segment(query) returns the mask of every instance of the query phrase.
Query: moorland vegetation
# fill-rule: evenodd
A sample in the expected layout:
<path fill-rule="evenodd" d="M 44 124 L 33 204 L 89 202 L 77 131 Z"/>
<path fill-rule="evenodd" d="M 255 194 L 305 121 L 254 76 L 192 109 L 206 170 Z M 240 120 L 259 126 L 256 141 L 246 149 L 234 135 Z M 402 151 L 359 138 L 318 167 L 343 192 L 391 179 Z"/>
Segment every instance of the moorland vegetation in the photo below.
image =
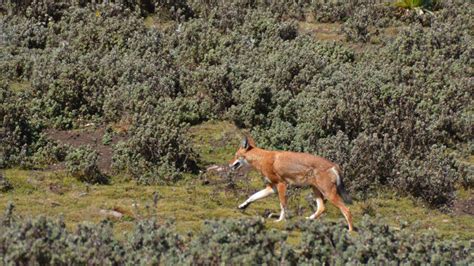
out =
<path fill-rule="evenodd" d="M 88 1 L 8 1 L 1 9 L 0 115 L 0 168 L 40 169 L 63 162 L 68 173 L 84 182 L 105 184 L 118 175 L 149 185 L 175 184 L 202 171 L 202 156 L 194 149 L 188 133 L 191 127 L 210 120 L 225 120 L 250 133 L 263 148 L 301 151 L 321 155 L 340 164 L 344 172 L 346 188 L 359 200 L 375 197 L 382 189 L 419 200 L 431 208 L 448 211 L 455 201 L 458 189 L 472 189 L 474 182 L 472 173 L 473 133 L 473 3 L 452 1 L 420 1 L 420 7 L 355 1 L 328 3 L 314 1 L 260 1 L 130 0 L 96 5 Z M 315 226 L 309 223 L 293 225 L 307 232 L 298 247 L 286 246 L 284 233 L 264 230 L 263 222 L 240 220 L 208 222 L 200 235 L 185 237 L 152 220 L 139 222 L 125 243 L 115 239 L 107 222 L 92 227 L 80 226 L 75 233 L 66 230 L 64 223 L 45 218 L 18 221 L 10 211 L 1 219 L 0 250 L 5 262 L 102 263 L 135 263 L 152 261 L 207 264 L 234 263 L 243 261 L 275 264 L 286 262 L 310 263 L 315 257 L 322 263 L 433 263 L 472 262 L 472 249 L 455 242 L 444 242 L 432 236 L 411 235 L 368 220 L 361 223 L 359 238 L 346 237 L 340 226 L 331 223 Z M 102 143 L 112 148 L 111 171 L 106 173 L 98 166 L 98 152 L 88 146 L 72 147 L 54 139 L 49 130 L 76 130 L 93 124 L 106 128 Z M 337 40 L 320 39 L 304 27 L 322 27 L 330 25 L 339 27 Z M 110 141 L 118 135 L 119 142 Z"/>

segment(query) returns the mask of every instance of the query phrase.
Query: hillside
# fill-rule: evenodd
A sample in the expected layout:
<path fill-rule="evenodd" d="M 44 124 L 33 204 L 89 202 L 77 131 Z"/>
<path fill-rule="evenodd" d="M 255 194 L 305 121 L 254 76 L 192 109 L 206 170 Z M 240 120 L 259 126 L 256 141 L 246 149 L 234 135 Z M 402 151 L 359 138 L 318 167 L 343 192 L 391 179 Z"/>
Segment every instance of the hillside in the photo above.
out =
<path fill-rule="evenodd" d="M 114 4 L 59 1 L 21 1 L 0 7 L 0 70 L 0 205 L 6 212 L 0 219 L 0 254 L 3 263 L 88 264 L 232 264 L 379 263 L 472 263 L 474 231 L 472 124 L 473 109 L 472 70 L 473 3 L 422 1 L 419 7 L 406 6 L 410 1 L 374 5 L 368 1 L 327 4 L 313 1 L 271 2 L 238 0 L 228 1 L 177 1 L 126 1 Z M 316 202 L 309 188 L 289 188 L 288 220 L 276 224 L 269 214 L 279 212 L 280 206 L 277 195 L 257 202 L 243 212 L 236 207 L 264 186 L 263 177 L 248 168 L 234 172 L 227 169 L 245 133 L 253 136 L 260 148 L 297 151 L 320 155 L 342 166 L 346 188 L 354 199 L 351 209 L 358 232 L 347 233 L 342 213 L 328 202 L 328 209 L 318 221 L 304 221 L 316 209 Z"/>

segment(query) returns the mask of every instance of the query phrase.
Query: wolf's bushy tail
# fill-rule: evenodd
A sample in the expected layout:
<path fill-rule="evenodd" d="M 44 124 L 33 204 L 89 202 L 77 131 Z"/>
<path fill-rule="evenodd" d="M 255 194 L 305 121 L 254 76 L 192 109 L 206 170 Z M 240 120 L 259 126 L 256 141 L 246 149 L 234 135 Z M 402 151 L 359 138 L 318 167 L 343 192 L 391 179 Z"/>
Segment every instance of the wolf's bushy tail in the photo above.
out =
<path fill-rule="evenodd" d="M 345 187 L 343 181 L 342 174 L 340 171 L 336 170 L 335 169 L 336 176 L 337 174 L 336 185 L 338 194 L 341 196 L 345 204 L 352 204 L 352 199 L 345 189 Z"/>

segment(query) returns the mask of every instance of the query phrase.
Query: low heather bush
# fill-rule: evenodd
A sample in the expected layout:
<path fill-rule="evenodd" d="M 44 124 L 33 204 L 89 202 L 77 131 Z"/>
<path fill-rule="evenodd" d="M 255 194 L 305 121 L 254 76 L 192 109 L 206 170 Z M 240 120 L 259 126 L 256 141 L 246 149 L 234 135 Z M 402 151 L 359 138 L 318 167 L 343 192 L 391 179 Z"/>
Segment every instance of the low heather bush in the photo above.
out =
<path fill-rule="evenodd" d="M 403 224 L 399 230 L 395 230 L 386 225 L 376 221 L 369 216 L 365 216 L 358 228 L 358 237 L 354 237 L 348 234 L 343 224 L 338 224 L 330 222 L 323 223 L 305 222 L 296 224 L 296 227 L 304 232 L 301 242 L 296 250 L 301 250 L 298 263 L 311 264 L 317 261 L 322 264 L 425 264 L 454 264 L 467 265 L 473 259 L 470 244 L 458 243 L 454 241 L 439 240 L 432 234 L 415 234 Z"/>
<path fill-rule="evenodd" d="M 151 220 L 144 220 L 136 223 L 134 230 L 130 233 L 126 247 L 128 251 L 125 255 L 124 260 L 132 264 L 176 264 L 181 263 L 183 253 L 186 245 L 185 238 L 174 231 L 174 225 L 169 222 L 160 225 L 157 221 Z"/>
<path fill-rule="evenodd" d="M 58 163 L 58 162 L 62 162 L 65 160 L 70 148 L 68 145 L 61 144 L 56 141 L 42 135 L 40 139 L 36 142 L 38 147 L 35 152 L 32 156 L 32 160 L 35 165 L 40 166 L 46 166 Z"/>
<path fill-rule="evenodd" d="M 197 162 L 198 156 L 192 149 L 185 133 L 187 127 L 185 123 L 180 120 L 179 113 L 168 112 L 162 108 L 160 111 L 156 111 L 154 115 L 146 114 L 142 115 L 136 115 L 133 120 L 132 125 L 128 133 L 129 137 L 126 141 L 118 143 L 114 148 L 113 163 L 113 168 L 117 171 L 123 171 L 129 174 L 135 179 L 140 182 L 148 184 L 165 183 L 175 181 L 180 178 L 183 171 L 188 171 L 192 172 L 197 170 Z"/>
<path fill-rule="evenodd" d="M 0 192 L 6 192 L 12 189 L 13 189 L 13 187 L 9 181 L 5 178 L 1 172 L 0 173 Z"/>
<path fill-rule="evenodd" d="M 302 238 L 299 244 L 292 246 L 286 242 L 287 231 L 281 232 L 274 229 L 268 230 L 261 219 L 207 221 L 203 226 L 203 230 L 195 235 L 189 234 L 186 238 L 176 233 L 172 224 L 168 223 L 163 224 L 152 220 L 136 221 L 134 230 L 119 240 L 113 234 L 113 222 L 103 221 L 96 225 L 79 225 L 75 231 L 68 231 L 64 222 L 41 217 L 30 220 L 18 219 L 13 214 L 13 205 L 7 208 L 6 214 L 0 217 L 0 261 L 4 264 L 16 263 L 29 264 L 157 264 L 190 265 L 203 264 L 210 265 L 259 263 L 264 264 L 371 264 L 448 264 L 467 265 L 473 260 L 472 243 L 464 243 L 453 240 L 442 240 L 431 234 L 423 234 L 415 233 L 404 225 L 399 229 L 395 230 L 373 218 L 366 216 L 360 224 L 357 237 L 348 233 L 343 223 L 305 221 L 291 225 L 286 229 L 301 232 Z"/>
<path fill-rule="evenodd" d="M 66 168 L 69 174 L 81 181 L 93 184 L 97 183 L 100 184 L 108 184 L 108 178 L 100 170 L 97 164 L 98 160 L 98 153 L 89 146 L 81 146 L 81 147 L 69 150 L 65 158 L 66 164 Z"/>
<path fill-rule="evenodd" d="M 15 94 L 9 86 L 6 86 L 3 82 L 0 85 L 0 168 L 3 168 L 15 165 L 24 165 L 27 161 L 27 157 L 31 156 L 36 149 L 36 143 L 39 139 L 41 134 L 41 124 L 36 121 L 33 114 L 29 110 L 22 97 Z"/>
<path fill-rule="evenodd" d="M 231 220 L 211 221 L 205 222 L 203 230 L 189 243 L 189 248 L 187 251 L 187 263 L 192 264 L 218 265 L 227 264 L 250 264 L 254 263 L 261 264 L 278 264 L 282 259 L 281 254 L 286 255 L 288 246 L 283 245 L 286 239 L 285 235 L 273 229 L 267 231 L 263 223 L 263 219 L 247 220 Z"/>

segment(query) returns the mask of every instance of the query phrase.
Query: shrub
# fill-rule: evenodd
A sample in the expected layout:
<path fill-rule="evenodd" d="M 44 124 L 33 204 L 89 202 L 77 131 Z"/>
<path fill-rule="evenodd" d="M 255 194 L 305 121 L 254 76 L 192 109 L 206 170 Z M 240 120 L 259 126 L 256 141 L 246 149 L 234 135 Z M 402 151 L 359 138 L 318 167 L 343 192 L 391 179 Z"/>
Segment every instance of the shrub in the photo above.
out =
<path fill-rule="evenodd" d="M 357 41 L 364 42 L 368 42 L 370 39 L 369 25 L 368 17 L 363 14 L 362 17 L 357 17 L 357 16 L 349 18 L 342 29 L 342 31 L 345 35 L 347 40 L 352 41 L 359 42 Z"/>
<path fill-rule="evenodd" d="M 420 8 L 433 9 L 439 8 L 441 1 L 435 0 L 399 0 L 394 3 L 394 5 L 401 8 L 410 9 Z"/>
<path fill-rule="evenodd" d="M 402 189 L 399 183 L 404 183 L 408 172 L 424 172 L 408 162 L 431 158 L 432 146 L 460 147 L 455 143 L 464 143 L 472 133 L 465 118 L 472 101 L 464 88 L 468 87 L 467 58 L 469 38 L 466 34 L 464 14 L 455 22 L 449 21 L 441 13 L 435 17 L 432 23 L 437 25 L 436 29 L 417 26 L 402 31 L 393 42 L 376 51 L 365 53 L 356 58 L 343 48 L 316 43 L 305 47 L 303 56 L 298 59 L 298 50 L 287 49 L 298 62 L 293 62 L 291 58 L 280 57 L 278 62 L 285 62 L 281 69 L 270 57 L 264 62 L 272 62 L 272 68 L 259 67 L 265 69 L 240 83 L 240 90 L 234 90 L 235 105 L 227 112 L 238 126 L 251 128 L 259 144 L 264 147 L 311 152 L 326 156 L 342 165 L 350 190 L 360 196 L 368 196 L 383 185 L 423 199 L 432 206 L 451 205 L 454 188 L 452 182 L 460 182 L 465 175 L 453 158 L 449 158 L 446 152 L 434 157 L 432 165 L 439 164 L 444 167 L 432 167 L 429 173 L 436 178 L 425 176 L 419 179 L 419 184 L 427 190 L 439 191 L 439 198 L 416 189 Z M 290 47 L 307 43 L 306 39 L 298 37 L 290 43 Z M 315 58 L 320 59 L 312 64 L 303 64 Z M 442 25 L 455 25 L 450 31 Z M 259 76 L 259 81 L 255 82 L 255 76 Z M 292 76 L 286 73 L 299 73 Z"/>
<path fill-rule="evenodd" d="M 63 162 L 66 158 L 67 155 L 70 148 L 68 145 L 61 144 L 47 137 L 42 136 L 37 142 L 37 146 L 39 146 L 35 152 L 32 156 L 32 160 L 35 165 L 40 166 L 45 166 L 54 164 L 59 162 Z"/>
<path fill-rule="evenodd" d="M 375 219 L 365 216 L 359 227 L 359 233 L 356 237 L 348 234 L 344 223 L 305 221 L 288 226 L 288 230 L 298 230 L 303 237 L 296 247 L 286 244 L 286 232 L 265 229 L 262 219 L 229 220 L 211 221 L 205 222 L 203 230 L 195 235 L 189 234 L 188 239 L 176 233 L 171 223 L 160 224 L 152 220 L 135 221 L 135 230 L 118 239 L 113 233 L 113 222 L 103 221 L 96 225 L 79 225 L 76 231 L 67 231 L 64 222 L 41 217 L 32 219 L 18 219 L 13 214 L 13 205 L 9 205 L 5 214 L 0 219 L 0 261 L 4 264 L 18 263 L 27 264 L 110 264 L 116 265 L 141 263 L 190 265 L 199 264 L 211 265 L 252 263 L 273 264 L 420 264 L 452 264 L 467 265 L 474 259 L 469 244 L 451 240 L 442 240 L 431 234 L 419 234 L 404 225 L 399 229 L 395 230 Z"/>
<path fill-rule="evenodd" d="M 12 189 L 13 189 L 13 187 L 8 180 L 8 179 L 5 178 L 1 172 L 0 173 L 0 192 L 6 192 Z"/>
<path fill-rule="evenodd" d="M 0 252 L 3 263 L 42 264 L 81 264 L 85 263 L 96 264 L 108 263 L 106 264 L 118 263 L 123 257 L 124 252 L 122 247 L 119 242 L 112 237 L 111 224 L 108 222 L 103 222 L 96 226 L 79 225 L 76 233 L 69 233 L 66 229 L 66 225 L 61 221 L 54 221 L 43 217 L 33 220 L 29 220 L 22 223 L 13 222 L 5 228 L 4 227 L 0 236 Z"/>
<path fill-rule="evenodd" d="M 0 118 L 0 168 L 5 168 L 14 165 L 22 164 L 27 164 L 27 157 L 31 156 L 36 149 L 35 143 L 40 137 L 42 125 L 34 120 L 34 115 L 30 113 L 26 105 L 21 97 L 17 97 L 10 88 L 3 83 L 0 83 Z"/>
<path fill-rule="evenodd" d="M 187 253 L 188 263 L 207 264 L 217 265 L 222 264 L 246 264 L 250 263 L 265 264 L 277 264 L 282 260 L 281 256 L 286 254 L 285 250 L 287 247 L 283 244 L 286 239 L 285 235 L 280 233 L 275 230 L 266 231 L 262 219 L 246 220 L 230 220 L 212 221 L 205 222 L 202 232 L 190 243 L 190 247 Z M 280 253 L 277 251 L 280 247 Z"/>
<path fill-rule="evenodd" d="M 100 184 L 108 184 L 108 179 L 100 170 L 97 164 L 98 158 L 98 153 L 89 146 L 82 146 L 75 149 L 70 150 L 65 158 L 67 171 L 74 177 L 81 181 L 93 184 L 97 183 Z"/>
<path fill-rule="evenodd" d="M 20 263 L 29 264 L 33 263 L 46 264 L 57 260 L 62 256 L 64 256 L 66 231 L 65 224 L 60 222 L 53 222 L 43 217 L 32 221 L 26 221 L 23 223 L 18 223 L 14 222 L 3 228 L 0 238 L 0 254 L 4 263 Z"/>
<path fill-rule="evenodd" d="M 118 54 L 123 53 L 129 49 L 128 42 L 132 43 L 138 34 L 144 34 L 145 29 L 140 20 L 128 12 L 116 6 L 105 6 L 94 11 L 90 8 L 76 9 L 50 27 L 50 31 L 48 35 L 48 50 L 55 50 L 54 54 L 40 55 L 35 64 L 36 66 L 31 78 L 33 90 L 33 108 L 52 121 L 55 127 L 70 128 L 74 125 L 77 118 L 91 119 L 95 116 L 103 116 L 103 105 L 106 94 L 108 88 L 114 88 L 127 70 L 119 67 L 114 68 L 110 71 L 100 67 L 103 64 L 116 64 L 112 61 L 117 60 Z M 80 27 L 69 27 L 80 22 L 84 24 Z M 99 25 L 108 24 L 107 30 Z M 133 83 L 134 79 L 130 77 L 128 82 Z M 128 14 L 129 19 L 125 19 Z"/>
<path fill-rule="evenodd" d="M 348 159 L 344 165 L 344 173 L 349 181 L 351 189 L 361 198 L 367 198 L 373 193 L 379 190 L 381 187 L 386 186 L 393 176 L 392 169 L 398 169 L 397 161 L 393 153 L 397 150 L 393 141 L 386 135 L 382 138 L 375 134 L 371 136 L 364 134 L 360 134 L 352 143 L 352 147 L 350 151 Z M 398 188 L 397 184 L 393 183 L 393 188 Z"/>
<path fill-rule="evenodd" d="M 66 246 L 65 251 L 65 256 L 59 259 L 58 262 L 63 261 L 69 264 L 117 264 L 122 261 L 126 251 L 122 244 L 113 235 L 113 224 L 109 221 L 103 221 L 96 225 L 87 225 L 83 224 L 78 226 L 77 230 L 72 234 L 67 232 L 67 236 L 64 241 Z M 54 254 L 57 253 L 53 247 L 50 251 Z M 60 226 L 63 227 L 62 223 Z"/>
<path fill-rule="evenodd" d="M 314 19 L 319 22 L 326 23 L 332 23 L 337 22 L 344 21 L 349 18 L 352 13 L 357 7 L 353 6 L 350 2 L 346 3 L 346 2 L 322 3 L 317 1 L 312 5 L 311 5 L 310 9 L 314 15 Z"/>
<path fill-rule="evenodd" d="M 364 42 L 375 41 L 372 37 L 379 36 L 383 31 L 383 29 L 392 26 L 398 27 L 401 26 L 410 27 L 419 25 L 428 26 L 436 20 L 432 13 L 414 12 L 407 12 L 391 5 L 381 4 L 372 5 L 374 4 L 367 2 L 356 5 L 351 8 L 350 15 L 345 20 L 342 26 L 342 32 L 348 41 L 359 42 Z"/>
<path fill-rule="evenodd" d="M 117 144 L 114 149 L 113 162 L 113 168 L 117 171 L 124 171 L 140 182 L 148 184 L 172 182 L 180 178 L 183 171 L 190 171 L 192 172 L 197 170 L 197 154 L 193 151 L 185 134 L 187 126 L 179 117 L 179 113 L 167 112 L 163 105 L 153 115 L 149 114 L 136 115 L 133 120 L 132 125 L 129 131 L 129 137 L 127 141 Z"/>
<path fill-rule="evenodd" d="M 304 231 L 303 238 L 297 249 L 301 250 L 298 263 L 304 264 L 318 262 L 322 264 L 399 264 L 410 263 L 421 264 L 425 263 L 432 264 L 465 264 L 473 257 L 469 253 L 469 248 L 460 243 L 439 240 L 432 234 L 417 235 L 412 233 L 405 225 L 399 230 L 395 230 L 379 222 L 368 216 L 364 216 L 359 228 L 359 237 L 350 237 L 342 224 L 308 222 L 297 224 L 297 227 Z"/>
<path fill-rule="evenodd" d="M 402 191 L 409 194 L 423 199 L 433 206 L 442 206 L 451 203 L 454 199 L 455 185 L 465 179 L 466 173 L 456 165 L 454 159 L 448 155 L 445 147 L 438 147 L 434 145 L 428 153 L 423 158 L 403 158 L 399 160 L 400 165 L 394 168 L 396 178 L 390 181 L 394 187 L 398 187 Z"/>
<path fill-rule="evenodd" d="M 186 243 L 183 237 L 174 231 L 174 226 L 171 222 L 167 222 L 164 224 L 160 224 L 156 221 L 152 220 L 144 220 L 136 223 L 134 230 L 130 235 L 128 242 L 126 246 L 128 251 L 125 255 L 124 260 L 131 264 L 178 264 L 182 258 L 182 254 L 185 248 Z"/>

